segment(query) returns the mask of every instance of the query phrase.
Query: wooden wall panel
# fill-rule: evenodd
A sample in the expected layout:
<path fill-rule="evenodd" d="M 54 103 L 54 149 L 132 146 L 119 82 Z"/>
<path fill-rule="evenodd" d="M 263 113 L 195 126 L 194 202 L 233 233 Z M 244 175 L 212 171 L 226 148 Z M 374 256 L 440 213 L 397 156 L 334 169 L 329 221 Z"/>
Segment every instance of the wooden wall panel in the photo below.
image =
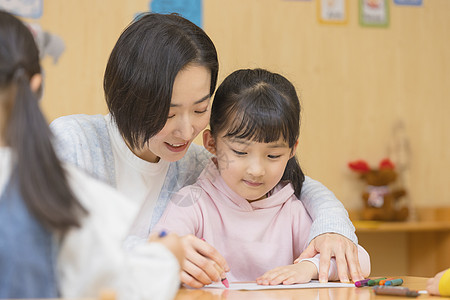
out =
<path fill-rule="evenodd" d="M 405 181 L 414 205 L 421 206 L 450 205 L 450 187 L 447 172 L 450 167 L 450 117 L 450 18 L 450 0 L 425 0 L 423 7 L 394 6 L 390 0 L 391 23 L 388 28 L 365 28 L 358 24 L 357 1 L 349 1 L 349 21 L 347 25 L 332 26 L 319 24 L 316 14 L 316 1 L 252 0 L 204 0 L 204 27 L 217 46 L 221 63 L 220 80 L 236 68 L 263 67 L 282 73 L 295 83 L 302 98 L 303 114 L 300 146 L 298 151 L 301 163 L 308 174 L 321 181 L 336 193 L 348 209 L 361 208 L 360 191 L 362 185 L 346 167 L 347 161 L 363 158 L 376 165 L 388 153 L 387 148 L 392 135 L 392 128 L 398 122 L 403 122 L 409 139 L 411 151 L 410 164 Z M 106 111 L 103 98 L 102 77 L 108 56 L 119 34 L 137 12 L 148 9 L 149 1 L 141 0 L 127 1 L 45 0 L 44 14 L 41 21 L 43 27 L 62 36 L 68 47 L 57 66 L 45 60 L 46 76 L 45 100 L 41 103 L 50 121 L 61 115 L 75 113 L 102 113 Z"/>
<path fill-rule="evenodd" d="M 122 31 L 131 21 L 136 13 L 148 10 L 148 1 L 140 0 L 127 1 L 71 0 L 66 1 L 44 0 L 44 12 L 40 22 L 43 29 L 47 30 L 60 36 L 64 41 L 67 48 L 55 66 L 50 58 L 45 59 L 43 63 L 45 70 L 45 95 L 42 106 L 47 116 L 50 121 L 59 116 L 78 113 L 95 114 L 107 112 L 103 92 L 103 75 L 110 52 Z"/>

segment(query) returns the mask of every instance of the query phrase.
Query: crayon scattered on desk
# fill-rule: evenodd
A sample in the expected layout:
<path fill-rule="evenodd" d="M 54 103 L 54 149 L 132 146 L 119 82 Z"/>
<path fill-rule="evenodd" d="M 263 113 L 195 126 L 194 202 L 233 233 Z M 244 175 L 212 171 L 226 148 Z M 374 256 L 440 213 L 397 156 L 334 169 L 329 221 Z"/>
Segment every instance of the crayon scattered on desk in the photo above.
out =
<path fill-rule="evenodd" d="M 410 289 L 406 287 L 393 286 L 389 286 L 383 285 L 385 286 L 378 286 L 380 285 L 372 287 L 376 295 L 391 295 L 400 296 L 411 297 L 415 297 L 419 296 L 419 292 L 414 290 L 410 290 Z"/>
<path fill-rule="evenodd" d="M 385 286 L 398 286 L 403 284 L 403 280 L 401 278 L 397 278 L 397 279 L 390 280 L 385 282 Z"/>
<path fill-rule="evenodd" d="M 390 277 L 392 278 L 388 278 L 380 281 L 378 285 L 385 285 L 385 282 L 388 281 L 389 281 L 397 278 L 394 277 Z"/>
<path fill-rule="evenodd" d="M 381 277 L 383 278 L 373 279 L 368 281 L 368 285 L 370 286 L 379 285 L 379 282 L 382 280 L 388 279 L 385 277 Z"/>
<path fill-rule="evenodd" d="M 369 278 L 367 279 L 366 279 L 358 281 L 355 282 L 355 286 L 357 287 L 361 287 L 368 286 L 368 281 L 371 279 Z"/>

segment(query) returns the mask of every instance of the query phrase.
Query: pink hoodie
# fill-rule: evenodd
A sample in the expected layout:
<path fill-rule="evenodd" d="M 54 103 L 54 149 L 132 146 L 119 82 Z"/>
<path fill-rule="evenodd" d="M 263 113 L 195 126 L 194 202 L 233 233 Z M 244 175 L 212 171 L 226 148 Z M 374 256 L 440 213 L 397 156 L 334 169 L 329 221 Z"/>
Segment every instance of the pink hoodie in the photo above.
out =
<path fill-rule="evenodd" d="M 291 184 L 281 183 L 273 189 L 270 196 L 261 200 L 249 202 L 231 190 L 222 179 L 215 165 L 212 161 L 204 170 L 195 184 L 184 188 L 174 194 L 159 222 L 154 226 L 153 231 L 159 231 L 164 230 L 182 235 L 192 234 L 199 238 L 203 238 L 224 256 L 230 267 L 230 271 L 226 276 L 231 281 L 253 281 L 266 272 L 276 267 L 291 264 L 307 246 L 307 241 L 312 221 L 302 204 L 295 195 Z M 363 248 L 358 246 L 360 263 L 365 278 L 370 274 L 370 261 L 369 256 Z M 335 263 L 333 258 L 330 268 L 329 280 L 338 280 L 338 276 Z M 318 268 L 319 262 L 319 254 L 311 260 Z"/>

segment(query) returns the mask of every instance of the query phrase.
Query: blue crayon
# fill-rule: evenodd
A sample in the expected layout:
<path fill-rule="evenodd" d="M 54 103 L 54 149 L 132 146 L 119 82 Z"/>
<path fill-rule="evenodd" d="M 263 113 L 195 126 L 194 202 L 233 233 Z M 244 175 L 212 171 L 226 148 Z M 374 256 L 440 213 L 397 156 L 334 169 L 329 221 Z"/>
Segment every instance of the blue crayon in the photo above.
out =
<path fill-rule="evenodd" d="M 160 232 L 158 236 L 161 238 L 166 236 L 167 235 L 166 230 L 165 232 L 164 230 Z"/>
<path fill-rule="evenodd" d="M 396 279 L 395 279 L 387 281 L 385 283 L 386 286 L 398 286 L 403 284 L 403 280 L 400 278 Z"/>

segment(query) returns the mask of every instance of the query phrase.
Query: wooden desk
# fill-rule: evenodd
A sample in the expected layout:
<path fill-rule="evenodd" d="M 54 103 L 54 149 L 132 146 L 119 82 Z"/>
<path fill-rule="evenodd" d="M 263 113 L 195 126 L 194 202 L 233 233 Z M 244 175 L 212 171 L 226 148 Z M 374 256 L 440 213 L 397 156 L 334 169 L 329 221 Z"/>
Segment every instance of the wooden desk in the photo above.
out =
<path fill-rule="evenodd" d="M 374 299 L 385 300 L 416 299 L 438 299 L 440 298 L 427 295 L 421 295 L 417 298 L 411 298 L 392 296 L 379 296 L 375 295 L 371 288 L 367 287 L 361 288 L 330 288 L 308 289 L 287 289 L 271 290 L 249 291 L 224 290 L 212 289 L 189 289 L 181 288 L 174 300 L 218 300 L 222 299 L 233 300 L 301 300 L 349 300 L 370 300 Z M 402 276 L 404 280 L 404 286 L 417 290 L 424 290 L 426 287 L 427 278 Z"/>

